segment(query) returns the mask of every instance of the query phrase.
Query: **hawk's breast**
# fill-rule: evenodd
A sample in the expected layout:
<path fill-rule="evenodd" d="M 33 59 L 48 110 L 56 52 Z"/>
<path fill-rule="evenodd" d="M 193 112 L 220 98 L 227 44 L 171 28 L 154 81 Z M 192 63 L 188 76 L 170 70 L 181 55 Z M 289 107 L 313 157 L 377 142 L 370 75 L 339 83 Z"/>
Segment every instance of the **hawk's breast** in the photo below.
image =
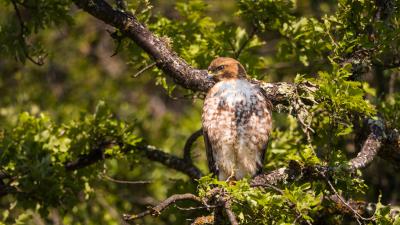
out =
<path fill-rule="evenodd" d="M 245 80 L 239 79 L 232 79 L 230 80 L 218 82 L 208 93 L 204 103 L 202 119 L 204 133 L 208 142 L 207 151 L 211 151 L 212 154 L 208 154 L 214 164 L 220 180 L 226 180 L 229 178 L 240 179 L 246 176 L 254 176 L 262 167 L 264 152 L 267 145 L 271 127 L 271 120 L 270 105 L 261 92 L 259 88 Z"/>

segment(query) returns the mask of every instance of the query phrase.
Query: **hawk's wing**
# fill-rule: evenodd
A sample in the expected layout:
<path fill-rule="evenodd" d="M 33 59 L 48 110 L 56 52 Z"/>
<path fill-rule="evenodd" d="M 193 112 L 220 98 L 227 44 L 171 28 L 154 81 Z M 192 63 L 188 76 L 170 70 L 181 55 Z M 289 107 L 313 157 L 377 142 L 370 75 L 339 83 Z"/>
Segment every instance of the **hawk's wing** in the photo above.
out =
<path fill-rule="evenodd" d="M 208 135 L 207 131 L 203 128 L 203 136 L 204 136 L 206 152 L 208 164 L 209 170 L 214 175 L 218 175 L 218 169 L 216 165 L 215 160 L 213 156 L 213 153 L 212 146 L 208 137 Z"/>
<path fill-rule="evenodd" d="M 269 139 L 263 146 L 261 149 L 261 158 L 260 156 L 261 160 L 261 165 L 257 165 L 258 167 L 258 169 L 256 174 L 261 174 L 263 169 L 264 165 L 265 156 L 269 142 Z"/>
<path fill-rule="evenodd" d="M 268 118 L 266 122 L 267 122 L 269 129 L 268 127 L 267 139 L 263 146 L 261 148 L 261 165 L 257 165 L 259 166 L 257 174 L 261 173 L 263 168 L 265 157 L 265 156 L 269 142 L 270 141 L 269 137 L 271 133 L 272 126 L 272 122 L 271 113 L 273 106 L 271 102 L 268 98 L 266 93 L 265 90 L 260 87 L 259 84 L 254 85 L 254 86 L 258 91 L 258 93 L 260 97 L 261 98 L 259 102 L 261 102 L 261 99 L 264 99 L 263 104 L 262 111 L 263 111 L 262 115 L 263 119 Z M 264 123 L 265 125 L 265 120 Z"/>

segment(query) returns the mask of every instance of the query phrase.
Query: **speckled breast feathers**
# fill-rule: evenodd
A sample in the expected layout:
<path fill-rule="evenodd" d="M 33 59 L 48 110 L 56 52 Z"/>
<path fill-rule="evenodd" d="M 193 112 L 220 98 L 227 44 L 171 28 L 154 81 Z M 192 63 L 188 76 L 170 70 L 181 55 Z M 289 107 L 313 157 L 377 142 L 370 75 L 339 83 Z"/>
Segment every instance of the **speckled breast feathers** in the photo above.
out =
<path fill-rule="evenodd" d="M 264 96 L 259 88 L 241 77 L 237 79 L 228 79 L 218 82 L 208 93 L 204 103 L 202 118 L 204 136 L 206 144 L 209 166 L 212 172 L 218 175 L 219 180 L 237 180 L 247 176 L 253 176 L 261 170 L 264 158 L 264 154 L 267 146 L 272 124 L 271 117 L 271 104 Z"/>

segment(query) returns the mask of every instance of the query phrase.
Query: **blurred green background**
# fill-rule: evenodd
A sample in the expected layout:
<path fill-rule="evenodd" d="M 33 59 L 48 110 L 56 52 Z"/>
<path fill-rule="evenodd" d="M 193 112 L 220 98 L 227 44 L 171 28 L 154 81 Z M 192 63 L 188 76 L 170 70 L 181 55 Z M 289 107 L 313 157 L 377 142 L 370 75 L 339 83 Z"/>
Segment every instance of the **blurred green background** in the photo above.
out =
<path fill-rule="evenodd" d="M 35 60 L 44 56 L 44 64 L 39 66 L 28 60 L 19 39 L 21 28 L 11 0 L 0 0 L 0 129 L 9 130 L 17 126 L 21 113 L 26 112 L 35 117 L 46 116 L 59 126 L 80 119 L 86 115 L 94 113 L 98 104 L 104 102 L 115 119 L 134 126 L 134 134 L 146 142 L 175 155 L 182 156 L 186 139 L 201 126 L 201 114 L 202 100 L 195 94 L 174 85 L 172 81 L 154 66 L 137 77 L 131 77 L 152 61 L 138 46 L 126 39 L 119 43 L 109 35 L 114 29 L 72 5 L 69 1 L 46 1 L 22 0 L 17 4 L 28 29 L 25 39 L 29 53 Z M 250 76 L 269 82 L 286 81 L 293 82 L 297 74 L 302 74 L 309 78 L 316 78 L 318 71 L 332 69 L 327 57 L 332 54 L 322 48 L 308 48 L 307 44 L 295 43 L 273 26 L 284 26 L 278 21 L 269 23 L 271 29 L 255 28 L 250 19 L 242 14 L 244 1 L 128 1 L 128 8 L 155 33 L 166 38 L 181 57 L 198 68 L 205 68 L 215 56 L 226 56 L 235 57 L 239 48 L 250 38 L 249 42 L 239 56 Z M 141 157 L 120 155 L 83 170 L 91 174 L 89 183 L 82 192 L 70 192 L 78 200 L 78 204 L 50 206 L 48 216 L 39 215 L 36 205 L 26 206 L 10 195 L 0 198 L 0 217 L 7 224 L 123 224 L 121 213 L 141 211 L 174 193 L 196 192 L 196 186 L 183 174 Z M 298 143 L 306 142 L 294 118 L 286 113 L 274 112 L 275 131 L 266 158 L 266 169 L 271 170 L 284 165 L 298 154 L 299 148 Z M 400 204 L 400 179 L 394 168 L 378 158 L 362 175 L 368 187 L 365 199 L 376 202 L 381 193 L 383 204 Z M 399 69 L 381 71 L 373 69 L 361 78 L 376 90 L 376 97 L 372 98 L 372 102 L 390 100 L 399 89 Z M 314 18 L 319 22 L 323 16 L 335 15 L 339 6 L 337 1 L 301 0 L 288 3 L 290 15 L 296 18 Z M 158 218 L 146 217 L 137 224 L 190 224 L 188 219 L 204 213 L 195 211 L 184 211 L 171 207 Z M 192 153 L 195 163 L 207 174 L 203 142 L 201 138 L 195 144 Z M 354 141 L 350 135 L 338 142 L 348 157 L 355 156 L 361 144 Z M 282 16 L 280 20 L 284 21 L 285 14 L 280 14 L 279 7 L 275 12 L 271 9 L 260 9 L 260 14 L 270 14 L 272 18 Z M 147 184 L 124 184 L 111 181 L 108 177 L 121 180 L 138 181 L 151 181 Z M 304 31 L 305 39 L 314 31 Z M 37 3 L 41 8 L 32 9 Z M 250 36 L 254 29 L 256 36 Z"/>

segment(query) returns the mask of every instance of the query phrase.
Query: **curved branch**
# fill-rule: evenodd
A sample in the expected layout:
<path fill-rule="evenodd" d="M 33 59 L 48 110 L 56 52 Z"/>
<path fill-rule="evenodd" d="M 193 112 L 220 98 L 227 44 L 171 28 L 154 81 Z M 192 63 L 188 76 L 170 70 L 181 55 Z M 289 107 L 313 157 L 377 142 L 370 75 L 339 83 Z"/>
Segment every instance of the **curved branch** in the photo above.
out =
<path fill-rule="evenodd" d="M 349 166 L 351 170 L 354 170 L 366 167 L 368 164 L 372 162 L 372 161 L 378 153 L 378 152 L 381 148 L 384 134 L 384 129 L 383 124 L 380 123 L 383 121 L 375 120 L 370 120 L 369 123 L 371 128 L 371 132 L 368 136 L 362 147 L 361 151 L 356 155 L 358 156 L 349 161 Z"/>
<path fill-rule="evenodd" d="M 381 126 L 376 123 L 380 121 L 373 121 L 371 127 L 372 131 L 363 145 L 362 149 L 355 158 L 351 159 L 348 164 L 348 168 L 344 168 L 340 167 L 333 168 L 325 166 L 303 166 L 295 161 L 290 161 L 289 166 L 277 169 L 273 171 L 267 173 L 263 173 L 256 176 L 252 179 L 250 184 L 254 187 L 258 186 L 262 186 L 266 184 L 275 185 L 281 182 L 301 179 L 304 180 L 314 180 L 323 178 L 329 172 L 342 169 L 348 170 L 352 172 L 357 169 L 365 168 L 375 157 L 380 151 L 384 134 L 382 124 Z"/>
<path fill-rule="evenodd" d="M 383 141 L 383 145 L 381 149 L 378 153 L 379 156 L 384 159 L 392 163 L 395 167 L 400 168 L 400 134 L 398 130 L 396 129 L 392 129 L 394 130 L 387 130 L 385 133 L 386 137 Z"/>
<path fill-rule="evenodd" d="M 184 160 L 190 163 L 192 163 L 191 152 L 191 148 L 193 144 L 197 139 L 203 135 L 203 131 L 201 127 L 200 129 L 194 132 L 187 140 L 184 147 L 184 151 L 183 156 Z"/>

